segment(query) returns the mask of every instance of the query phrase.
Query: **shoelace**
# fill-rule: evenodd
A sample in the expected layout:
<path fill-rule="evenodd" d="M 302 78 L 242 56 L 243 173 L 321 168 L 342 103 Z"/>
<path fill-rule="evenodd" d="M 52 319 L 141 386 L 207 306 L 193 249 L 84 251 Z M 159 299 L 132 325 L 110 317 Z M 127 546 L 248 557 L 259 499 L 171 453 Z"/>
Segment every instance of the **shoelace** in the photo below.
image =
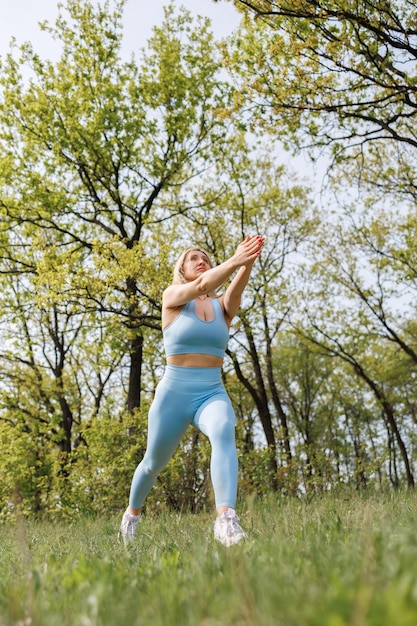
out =
<path fill-rule="evenodd" d="M 138 520 L 136 520 L 126 519 L 125 524 L 125 531 L 126 535 L 130 537 L 134 537 L 135 531 L 136 528 L 138 524 Z"/>
<path fill-rule="evenodd" d="M 235 534 L 235 532 L 240 532 L 240 528 L 238 524 L 239 518 L 235 515 L 227 516 L 225 516 L 226 522 L 227 536 L 231 536 Z"/>

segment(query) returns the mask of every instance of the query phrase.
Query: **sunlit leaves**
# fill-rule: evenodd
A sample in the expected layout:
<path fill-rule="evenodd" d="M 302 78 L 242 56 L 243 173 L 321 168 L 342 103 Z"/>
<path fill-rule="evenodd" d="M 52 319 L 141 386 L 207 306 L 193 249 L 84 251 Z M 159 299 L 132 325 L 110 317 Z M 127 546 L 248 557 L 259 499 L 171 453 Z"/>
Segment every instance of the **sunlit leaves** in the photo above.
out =
<path fill-rule="evenodd" d="M 360 143 L 366 150 L 366 143 L 388 139 L 416 145 L 411 121 L 415 115 L 415 79 L 416 35 L 409 4 L 403 0 L 353 3 L 348 0 L 333 2 L 284 2 L 236 2 L 236 6 L 245 6 L 247 11 L 242 31 L 228 47 L 229 66 L 236 77 L 240 77 L 240 92 L 253 103 L 251 109 L 262 125 L 270 131 L 275 127 L 285 126 L 300 144 L 326 146 L 337 142 L 345 149 Z M 333 156 L 340 158 L 343 152 L 334 149 Z"/>

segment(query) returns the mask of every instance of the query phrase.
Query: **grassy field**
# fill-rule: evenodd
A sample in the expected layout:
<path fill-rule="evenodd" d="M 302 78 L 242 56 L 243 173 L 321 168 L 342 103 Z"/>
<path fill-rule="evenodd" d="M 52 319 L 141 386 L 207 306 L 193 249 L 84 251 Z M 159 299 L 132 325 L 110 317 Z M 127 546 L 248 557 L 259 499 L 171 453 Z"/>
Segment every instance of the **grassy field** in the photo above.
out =
<path fill-rule="evenodd" d="M 89 519 L 70 524 L 21 523 L 0 527 L 0 626 L 185 626 L 229 626 L 233 625 L 280 626 L 417 626 L 417 500 L 414 494 L 397 494 L 388 495 L 332 497 L 301 500 L 284 499 L 275 496 L 263 501 L 246 502 L 240 511 L 242 525 L 251 536 L 244 544 L 227 549 L 214 542 L 212 535 L 212 515 L 163 513 L 144 516 L 138 541 L 127 549 L 116 540 L 119 518 Z"/>

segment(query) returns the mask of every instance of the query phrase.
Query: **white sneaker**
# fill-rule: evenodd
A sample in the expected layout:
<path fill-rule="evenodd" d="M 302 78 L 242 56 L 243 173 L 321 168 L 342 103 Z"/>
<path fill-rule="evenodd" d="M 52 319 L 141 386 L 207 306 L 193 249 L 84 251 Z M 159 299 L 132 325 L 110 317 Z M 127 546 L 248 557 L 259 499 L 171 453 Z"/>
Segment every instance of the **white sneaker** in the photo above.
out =
<path fill-rule="evenodd" d="M 227 547 L 238 543 L 242 540 L 247 537 L 246 533 L 242 529 L 239 524 L 239 518 L 233 509 L 230 508 L 217 517 L 214 524 L 214 535 L 215 539 Z"/>
<path fill-rule="evenodd" d="M 121 525 L 119 530 L 118 537 L 121 537 L 126 545 L 127 544 L 135 539 L 140 519 L 140 515 L 135 516 L 131 515 L 126 511 L 123 515 Z"/>

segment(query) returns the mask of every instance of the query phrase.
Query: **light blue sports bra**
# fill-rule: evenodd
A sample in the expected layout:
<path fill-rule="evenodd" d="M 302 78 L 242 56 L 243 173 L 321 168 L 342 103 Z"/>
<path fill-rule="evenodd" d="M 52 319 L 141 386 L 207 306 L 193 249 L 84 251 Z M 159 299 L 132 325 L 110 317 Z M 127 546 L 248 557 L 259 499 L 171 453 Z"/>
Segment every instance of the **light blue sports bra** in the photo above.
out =
<path fill-rule="evenodd" d="M 214 318 L 210 321 L 204 321 L 197 316 L 195 310 L 195 301 L 193 300 L 184 305 L 180 313 L 174 321 L 163 330 L 163 335 L 165 351 L 167 357 L 172 355 L 181 354 L 207 354 L 223 358 L 229 338 L 229 332 L 219 300 L 215 298 L 211 298 L 214 314 Z"/>

